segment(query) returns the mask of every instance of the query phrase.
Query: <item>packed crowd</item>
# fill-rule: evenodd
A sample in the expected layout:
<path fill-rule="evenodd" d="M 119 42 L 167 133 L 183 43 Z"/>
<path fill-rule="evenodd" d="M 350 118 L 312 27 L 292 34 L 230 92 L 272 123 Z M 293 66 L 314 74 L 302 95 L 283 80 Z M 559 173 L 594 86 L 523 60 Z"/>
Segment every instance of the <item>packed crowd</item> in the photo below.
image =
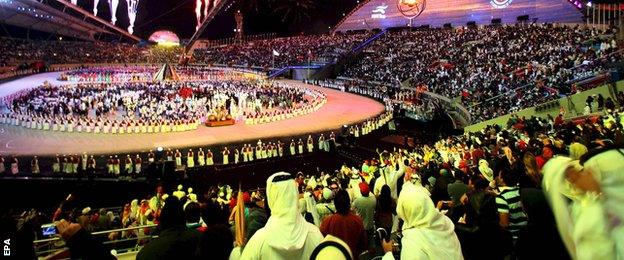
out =
<path fill-rule="evenodd" d="M 404 110 L 406 116 L 418 120 L 431 120 L 436 109 L 440 107 L 440 102 L 436 99 L 434 99 L 422 94 L 423 89 L 397 88 L 390 85 L 381 84 L 373 82 L 366 82 L 351 79 L 343 80 L 339 79 L 335 80 L 326 79 L 321 81 L 315 80 L 305 81 L 306 83 L 313 84 L 328 88 L 340 90 L 367 96 L 383 101 L 387 109 L 391 107 L 394 110 Z"/>
<path fill-rule="evenodd" d="M 310 113 L 319 109 L 326 101 L 325 95 L 321 92 L 309 89 L 296 88 L 283 83 L 251 80 L 205 80 L 194 82 L 127 82 L 67 85 L 54 86 L 49 84 L 35 88 L 10 101 L 7 111 L 0 116 L 0 122 L 7 124 L 19 125 L 33 129 L 59 131 L 97 133 L 151 133 L 184 131 L 197 129 L 198 125 L 206 120 L 220 120 L 233 119 L 249 124 L 255 124 L 272 122 Z"/>
<path fill-rule="evenodd" d="M 605 62 L 613 60 L 621 60 L 620 54 L 612 55 L 618 48 L 611 31 L 602 31 L 577 27 L 563 27 L 533 24 L 447 29 L 405 29 L 397 31 L 388 31 L 385 35 L 366 47 L 364 56 L 343 73 L 345 77 L 388 83 L 397 86 L 408 79 L 412 87 L 423 87 L 429 91 L 451 98 L 461 97 L 464 105 L 468 107 L 476 122 L 499 116 L 541 103 L 559 97 L 558 94 L 568 94 L 571 88 L 570 82 L 577 78 L 577 74 L 594 74 L 602 69 Z"/>
<path fill-rule="evenodd" d="M 299 36 L 283 38 L 278 38 L 266 40 L 259 40 L 238 44 L 234 44 L 210 47 L 206 49 L 195 49 L 194 53 L 194 57 L 198 62 L 210 64 L 235 65 L 239 65 L 253 67 L 270 67 L 279 68 L 291 65 L 297 65 L 312 60 L 323 60 L 331 62 L 342 55 L 350 51 L 359 44 L 372 35 L 369 33 L 339 33 L 331 35 L 326 34 L 322 35 Z"/>
<path fill-rule="evenodd" d="M 182 51 L 180 47 L 168 47 L 156 46 L 140 47 L 133 45 L 122 43 L 94 42 L 70 41 L 40 41 L 9 38 L 2 38 L 0 41 L 0 64 L 11 65 L 20 64 L 24 62 L 43 61 L 49 64 L 72 64 L 95 63 L 139 63 L 148 62 L 152 63 L 173 62 L 177 62 Z"/>
<path fill-rule="evenodd" d="M 623 163 L 621 145 L 624 140 L 624 110 L 565 123 L 562 115 L 545 119 L 512 117 L 506 127 L 488 126 L 481 131 L 442 139 L 431 145 L 377 152 L 379 156 L 365 161 L 361 165 L 345 166 L 333 172 L 317 175 L 306 173 L 291 174 L 280 172 L 268 177 L 265 190 L 235 191 L 226 184 L 207 190 L 201 198 L 180 186 L 168 196 L 160 187 L 153 197 L 125 204 L 123 217 L 135 225 L 158 223 L 160 235 L 143 246 L 138 253 L 137 259 L 180 257 L 187 259 L 207 256 L 222 259 L 356 259 L 361 255 L 408 259 L 525 259 L 546 258 L 561 259 L 585 257 L 589 259 L 616 259 L 622 255 L 621 219 L 624 215 L 620 207 Z M 89 241 L 81 243 L 62 235 L 71 247 L 84 247 Z M 91 223 L 83 223 L 73 228 L 80 229 L 91 227 Z M 88 257 L 91 252 L 73 251 L 83 257 Z M 129 236 L 144 236 L 140 233 Z"/>

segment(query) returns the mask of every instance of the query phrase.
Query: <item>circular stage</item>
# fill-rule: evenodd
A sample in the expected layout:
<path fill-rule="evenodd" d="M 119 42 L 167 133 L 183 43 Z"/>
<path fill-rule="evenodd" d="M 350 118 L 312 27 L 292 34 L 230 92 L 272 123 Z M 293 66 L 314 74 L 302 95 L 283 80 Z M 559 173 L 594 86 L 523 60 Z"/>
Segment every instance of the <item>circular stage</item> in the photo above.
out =
<path fill-rule="evenodd" d="M 144 152 L 157 147 L 174 148 L 205 146 L 277 137 L 292 136 L 325 131 L 360 122 L 378 115 L 384 111 L 384 105 L 372 99 L 353 94 L 306 84 L 298 81 L 284 80 L 284 82 L 297 87 L 314 89 L 323 92 L 327 95 L 327 103 L 321 107 L 318 111 L 305 115 L 275 122 L 255 125 L 247 125 L 241 122 L 231 126 L 215 127 L 200 126 L 197 130 L 184 132 L 145 134 L 124 134 L 120 135 L 104 134 L 56 132 L 50 131 L 27 129 L 23 127 L 4 124 L 0 124 L 0 153 L 4 155 L 34 155 L 79 154 L 85 152 L 89 154 L 98 154 L 136 152 Z M 61 72 L 37 74 L 11 81 L 0 85 L 0 97 L 4 97 L 21 90 L 39 86 L 45 81 L 55 84 L 68 84 L 56 80 Z"/>

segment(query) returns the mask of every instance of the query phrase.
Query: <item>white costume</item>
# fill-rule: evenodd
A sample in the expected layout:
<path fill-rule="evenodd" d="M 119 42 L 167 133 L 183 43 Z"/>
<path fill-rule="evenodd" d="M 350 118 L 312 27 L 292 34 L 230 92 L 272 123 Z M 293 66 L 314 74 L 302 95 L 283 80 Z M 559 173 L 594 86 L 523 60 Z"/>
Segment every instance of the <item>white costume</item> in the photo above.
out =
<path fill-rule="evenodd" d="M 251 238 L 246 245 L 240 259 L 309 259 L 311 254 L 315 247 L 319 244 L 323 237 L 318 228 L 304 220 L 298 209 L 298 195 L 296 185 L 292 177 L 286 180 L 273 182 L 275 178 L 290 174 L 283 172 L 279 172 L 268 178 L 266 189 L 269 207 L 271 210 L 271 214 L 265 226 L 257 231 Z"/>
<path fill-rule="evenodd" d="M 621 163 L 624 158 L 624 154 L 620 154 L 615 148 L 590 157 L 582 166 L 569 158 L 562 156 L 554 157 L 545 164 L 543 170 L 544 175 L 543 186 L 555 217 L 560 235 L 572 259 L 624 259 L 624 225 L 621 221 L 624 215 L 624 206 L 621 202 L 624 197 L 621 191 L 624 183 L 624 177 L 621 173 L 624 169 L 624 164 Z M 592 191 L 584 191 L 578 188 L 566 179 L 566 169 L 571 166 L 578 170 L 583 169 L 587 170 L 586 174 L 590 173 L 595 181 L 600 185 L 601 196 Z M 624 152 L 624 148 L 619 150 Z"/>
<path fill-rule="evenodd" d="M 450 219 L 438 211 L 429 197 L 425 194 L 419 191 L 412 183 L 408 182 L 403 185 L 401 193 L 397 201 L 397 206 L 396 210 L 398 215 L 404 222 L 402 229 L 403 238 L 401 240 L 402 244 L 401 259 L 445 259 L 454 260 L 463 259 L 460 243 L 454 230 L 454 225 Z M 387 260 L 394 259 L 391 252 L 384 254 L 383 260 Z"/>

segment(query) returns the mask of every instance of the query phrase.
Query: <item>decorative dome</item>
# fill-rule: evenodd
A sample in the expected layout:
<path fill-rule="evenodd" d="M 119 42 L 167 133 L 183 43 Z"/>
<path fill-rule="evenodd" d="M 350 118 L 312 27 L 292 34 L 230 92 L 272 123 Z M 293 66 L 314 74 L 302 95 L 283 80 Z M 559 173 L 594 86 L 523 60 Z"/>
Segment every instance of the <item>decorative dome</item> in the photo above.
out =
<path fill-rule="evenodd" d="M 152 34 L 149 38 L 149 41 L 155 42 L 159 44 L 160 45 L 179 45 L 180 41 L 177 35 L 173 32 L 165 30 L 160 30 L 162 31 L 157 31 Z"/>

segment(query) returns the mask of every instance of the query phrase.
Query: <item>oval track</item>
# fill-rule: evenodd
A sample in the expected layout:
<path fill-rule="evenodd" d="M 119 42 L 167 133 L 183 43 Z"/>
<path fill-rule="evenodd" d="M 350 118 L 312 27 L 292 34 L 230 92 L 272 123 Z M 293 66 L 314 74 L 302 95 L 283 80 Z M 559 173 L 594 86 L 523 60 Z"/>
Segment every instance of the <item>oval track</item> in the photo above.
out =
<path fill-rule="evenodd" d="M 286 136 L 291 136 L 336 129 L 344 125 L 352 124 L 366 120 L 383 112 L 384 108 L 383 104 L 371 99 L 357 95 L 305 84 L 298 81 L 284 81 L 290 84 L 305 88 L 313 88 L 324 92 L 327 96 L 327 103 L 319 110 L 310 114 L 276 122 L 257 125 L 247 125 L 240 123 L 230 126 L 212 128 L 203 126 L 194 131 L 175 133 L 114 135 L 107 134 L 70 133 L 34 130 L 8 125 L 0 125 L 0 153 L 4 154 L 25 155 L 43 155 L 83 153 L 98 154 L 147 151 L 159 146 L 172 148 L 211 145 Z M 37 86 L 46 80 L 54 84 L 58 84 L 57 78 L 59 73 L 44 73 L 23 78 L 0 85 L 0 96 L 5 96 L 20 90 Z"/>

